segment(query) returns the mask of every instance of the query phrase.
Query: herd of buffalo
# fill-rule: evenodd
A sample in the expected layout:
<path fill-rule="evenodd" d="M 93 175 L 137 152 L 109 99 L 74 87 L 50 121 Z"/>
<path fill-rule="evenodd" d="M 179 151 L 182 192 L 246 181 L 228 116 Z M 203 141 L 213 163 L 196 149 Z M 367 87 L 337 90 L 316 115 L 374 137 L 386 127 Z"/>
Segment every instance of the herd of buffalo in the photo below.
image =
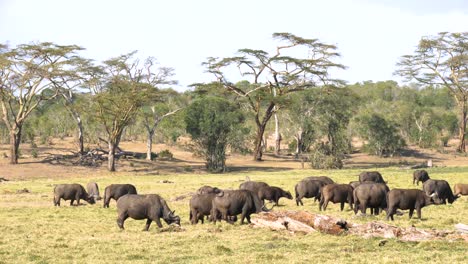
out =
<path fill-rule="evenodd" d="M 297 206 L 303 205 L 302 198 L 314 198 L 314 201 L 319 201 L 319 210 L 326 210 L 329 202 L 339 203 L 342 209 L 347 202 L 356 215 L 359 209 L 364 215 L 368 207 L 372 214 L 378 215 L 382 210 L 386 210 L 387 218 L 393 220 L 397 210 L 409 210 L 409 217 L 411 218 L 416 208 L 418 218 L 421 218 L 421 209 L 427 205 L 452 203 L 462 195 L 468 195 L 468 184 L 455 184 L 453 193 L 448 181 L 431 179 L 426 170 L 416 170 L 413 175 L 413 184 L 423 183 L 423 190 L 413 189 L 389 189 L 381 174 L 377 171 L 363 172 L 359 175 L 359 181 L 353 181 L 348 184 L 337 184 L 330 178 L 326 176 L 314 176 L 305 178 L 295 185 L 295 198 Z M 293 199 L 291 193 L 275 186 L 271 186 L 264 182 L 246 181 L 239 186 L 239 190 L 223 190 L 216 187 L 206 186 L 201 187 L 190 199 L 190 223 L 204 222 L 205 216 L 212 222 L 224 220 L 230 223 L 237 221 L 237 216 L 240 215 L 242 225 L 246 219 L 249 224 L 251 214 L 267 211 L 278 205 L 279 198 Z M 180 217 L 175 215 L 162 197 L 156 194 L 138 195 L 135 186 L 129 184 L 111 184 L 104 189 L 103 208 L 109 207 L 110 199 L 116 200 L 118 213 L 117 223 L 120 229 L 124 229 L 124 222 L 128 217 L 139 220 L 143 219 L 147 220 L 144 230 L 148 230 L 153 220 L 161 228 L 161 218 L 168 224 L 174 223 L 180 226 Z M 71 200 L 70 205 L 75 201 L 79 206 L 80 200 L 84 200 L 91 204 L 101 199 L 97 183 L 92 182 L 87 185 L 87 191 L 81 184 L 61 184 L 54 187 L 54 206 L 60 206 L 60 199 Z M 273 202 L 272 208 L 268 209 L 265 205 L 265 200 Z"/>

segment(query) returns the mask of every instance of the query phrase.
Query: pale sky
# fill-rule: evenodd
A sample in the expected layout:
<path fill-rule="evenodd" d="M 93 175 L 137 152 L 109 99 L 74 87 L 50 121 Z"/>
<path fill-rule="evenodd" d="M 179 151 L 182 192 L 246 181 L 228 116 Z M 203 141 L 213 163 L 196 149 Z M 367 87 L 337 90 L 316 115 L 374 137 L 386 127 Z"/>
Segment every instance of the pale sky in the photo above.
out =
<path fill-rule="evenodd" d="M 272 53 L 277 43 L 270 36 L 275 32 L 288 32 L 304 38 L 317 38 L 323 42 L 337 45 L 342 57 L 339 62 L 348 66 L 347 70 L 333 72 L 331 77 L 344 79 L 350 83 L 368 80 L 381 81 L 400 78 L 393 76 L 395 64 L 401 55 L 412 53 L 421 36 L 434 35 L 441 31 L 460 32 L 468 30 L 468 1 L 464 0 L 348 0 L 315 0 L 233 0 L 229 1 L 215 0 L 167 0 L 163 1 L 123 0 L 0 0 L 0 43 L 18 44 L 43 41 L 50 41 L 59 44 L 76 44 L 88 49 L 83 55 L 99 61 L 137 50 L 142 57 L 155 56 L 162 65 L 174 68 L 179 85 L 176 90 L 185 90 L 188 84 L 215 80 L 213 76 L 204 72 L 205 68 L 200 65 L 209 57 L 225 57 L 234 56 L 237 50 L 243 48 L 262 49 Z"/>

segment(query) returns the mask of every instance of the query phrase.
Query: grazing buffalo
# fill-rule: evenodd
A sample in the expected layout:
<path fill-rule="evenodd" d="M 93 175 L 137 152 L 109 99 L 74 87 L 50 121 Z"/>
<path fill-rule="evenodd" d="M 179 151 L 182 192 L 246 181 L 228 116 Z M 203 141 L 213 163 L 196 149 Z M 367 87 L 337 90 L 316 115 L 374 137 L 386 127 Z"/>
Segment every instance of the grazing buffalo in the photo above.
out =
<path fill-rule="evenodd" d="M 419 182 L 425 183 L 424 182 L 430 179 L 427 171 L 425 170 L 415 170 L 413 174 L 413 184 L 415 184 L 419 185 Z"/>
<path fill-rule="evenodd" d="M 318 200 L 320 200 L 320 189 L 327 184 L 322 181 L 316 180 L 303 180 L 301 181 L 295 185 L 295 197 L 297 206 L 302 205 L 303 205 L 302 198 L 314 198 L 314 202 Z"/>
<path fill-rule="evenodd" d="M 203 186 L 198 189 L 197 194 L 207 194 L 212 193 L 216 194 L 221 192 L 222 190 L 216 187 L 207 186 Z"/>
<path fill-rule="evenodd" d="M 258 191 L 263 187 L 267 187 L 269 186 L 267 183 L 263 182 L 249 181 L 247 181 L 240 184 L 239 189 L 244 190 L 249 190 L 258 195 Z"/>
<path fill-rule="evenodd" d="M 382 175 L 379 172 L 375 171 L 368 171 L 360 173 L 359 178 L 359 180 L 361 183 L 366 182 L 385 183 L 386 183 L 383 179 Z"/>
<path fill-rule="evenodd" d="M 111 184 L 105 188 L 104 195 L 104 200 L 103 207 L 105 208 L 109 208 L 109 203 L 111 199 L 118 201 L 119 198 L 127 194 L 137 194 L 136 187 L 130 184 Z"/>
<path fill-rule="evenodd" d="M 351 209 L 353 209 L 353 188 L 348 184 L 328 184 L 323 187 L 321 191 L 321 197 L 319 207 L 320 210 L 326 210 L 327 206 L 330 201 L 334 203 L 340 203 L 340 208 L 342 212 L 345 204 L 347 201 Z"/>
<path fill-rule="evenodd" d="M 203 225 L 204 222 L 204 216 L 209 216 L 211 212 L 212 206 L 212 202 L 214 198 L 217 194 L 215 193 L 205 193 L 201 194 L 197 194 L 193 195 L 189 203 L 190 209 L 190 220 L 192 224 L 197 224 L 200 219 Z"/>
<path fill-rule="evenodd" d="M 379 215 L 379 209 L 387 209 L 386 196 L 389 189 L 387 185 L 382 183 L 365 182 L 356 187 L 353 192 L 354 210 L 355 215 L 360 207 L 361 213 L 365 214 L 367 209 L 367 208 L 371 208 L 371 214 L 374 213 L 375 215 Z"/>
<path fill-rule="evenodd" d="M 71 200 L 70 205 L 72 206 L 74 201 L 76 200 L 77 201 L 77 205 L 80 205 L 80 199 L 82 199 L 86 201 L 91 204 L 95 203 L 94 197 L 89 195 L 85 190 L 83 186 L 79 184 L 60 184 L 55 186 L 54 191 L 54 206 L 60 206 L 60 200 L 62 199 L 67 200 Z"/>
<path fill-rule="evenodd" d="M 161 218 L 169 225 L 174 223 L 180 226 L 180 217 L 174 214 L 175 211 L 171 211 L 163 198 L 156 194 L 143 195 L 131 194 L 127 194 L 117 200 L 117 206 L 118 214 L 117 223 L 120 229 L 124 229 L 124 221 L 129 217 L 138 220 L 147 219 L 144 231 L 148 231 L 152 221 L 155 221 L 158 227 L 163 228 L 160 219 Z"/>
<path fill-rule="evenodd" d="M 278 206 L 278 202 L 281 197 L 284 197 L 292 200 L 292 196 L 290 192 L 282 189 L 278 187 L 271 186 L 267 186 L 265 187 L 261 187 L 258 192 L 258 195 L 260 199 L 264 204 L 264 200 L 268 200 L 274 202 L 276 206 Z"/>
<path fill-rule="evenodd" d="M 226 190 L 216 195 L 212 203 L 211 220 L 215 222 L 220 219 L 216 216 L 221 215 L 221 219 L 226 221 L 232 224 L 231 216 L 236 216 L 241 213 L 241 224 L 243 224 L 245 218 L 249 224 L 250 222 L 250 215 L 256 213 L 264 211 L 268 211 L 263 205 L 261 201 L 255 193 L 251 191 L 247 190 Z"/>
<path fill-rule="evenodd" d="M 326 184 L 331 184 L 335 183 L 332 179 L 326 176 L 309 176 L 311 177 L 307 177 L 302 180 L 316 180 L 321 181 Z"/>
<path fill-rule="evenodd" d="M 421 208 L 433 204 L 437 204 L 441 202 L 435 193 L 429 196 L 421 190 L 413 189 L 393 189 L 388 192 L 387 199 L 388 208 L 387 213 L 387 220 L 391 219 L 393 222 L 394 218 L 393 215 L 396 213 L 397 209 L 408 210 L 409 208 L 409 218 L 411 219 L 414 211 L 416 208 L 417 216 L 421 220 Z"/>
<path fill-rule="evenodd" d="M 457 183 L 454 187 L 454 195 L 457 196 L 464 195 L 468 195 L 468 184 Z"/>
<path fill-rule="evenodd" d="M 87 191 L 90 196 L 94 197 L 94 201 L 101 200 L 101 199 L 98 186 L 97 183 L 93 182 L 89 182 L 87 185 Z"/>
<path fill-rule="evenodd" d="M 429 179 L 423 183 L 423 189 L 427 195 L 431 195 L 434 193 L 436 193 L 438 197 L 442 202 L 445 205 L 447 200 L 451 205 L 459 196 L 454 196 L 452 191 L 447 181 L 443 180 L 437 180 Z"/>

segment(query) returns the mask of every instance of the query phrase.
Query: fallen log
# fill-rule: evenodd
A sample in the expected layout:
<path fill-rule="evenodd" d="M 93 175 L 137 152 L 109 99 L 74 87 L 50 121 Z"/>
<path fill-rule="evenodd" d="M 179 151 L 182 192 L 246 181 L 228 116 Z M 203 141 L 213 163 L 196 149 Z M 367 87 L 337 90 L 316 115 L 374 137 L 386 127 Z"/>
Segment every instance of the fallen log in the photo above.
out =
<path fill-rule="evenodd" d="M 468 234 L 460 234 L 455 231 L 439 230 L 425 230 L 412 227 L 407 228 L 395 226 L 380 222 L 375 221 L 363 224 L 350 223 L 343 219 L 325 215 L 315 214 L 303 211 L 275 211 L 273 212 L 264 212 L 259 214 L 251 220 L 254 227 L 267 228 L 274 230 L 286 230 L 293 233 L 309 233 L 319 231 L 325 233 L 334 235 L 349 234 L 361 236 L 367 238 L 373 237 L 392 238 L 396 238 L 403 241 L 417 241 L 442 239 L 453 240 L 460 239 L 468 241 Z"/>

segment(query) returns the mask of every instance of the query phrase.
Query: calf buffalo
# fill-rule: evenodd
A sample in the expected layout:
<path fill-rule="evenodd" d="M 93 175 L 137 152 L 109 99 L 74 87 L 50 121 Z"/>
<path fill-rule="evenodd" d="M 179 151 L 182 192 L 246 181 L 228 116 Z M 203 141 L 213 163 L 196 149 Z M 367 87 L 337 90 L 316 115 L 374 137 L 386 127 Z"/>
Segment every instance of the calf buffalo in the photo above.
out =
<path fill-rule="evenodd" d="M 292 200 L 292 196 L 290 192 L 282 189 L 278 187 L 271 186 L 267 186 L 265 187 L 261 187 L 258 192 L 258 195 L 260 199 L 264 204 L 264 200 L 268 200 L 274 202 L 276 206 L 278 206 L 278 202 L 281 197 L 284 197 Z"/>
<path fill-rule="evenodd" d="M 464 195 L 468 195 L 468 184 L 457 183 L 454 187 L 454 194 L 455 196 Z"/>
<path fill-rule="evenodd" d="M 83 186 L 79 184 L 60 184 L 54 187 L 54 206 L 60 206 L 60 200 L 62 199 L 67 200 L 71 200 L 70 205 L 72 205 L 75 200 L 77 201 L 77 205 L 80 205 L 80 199 L 82 199 L 86 201 L 91 204 L 95 203 L 94 197 L 89 195 L 85 190 Z"/>
<path fill-rule="evenodd" d="M 180 217 L 173 214 L 176 211 L 171 211 L 163 198 L 156 194 L 143 195 L 131 194 L 127 194 L 118 199 L 117 204 L 118 216 L 117 223 L 120 229 L 124 229 L 124 221 L 129 217 L 138 220 L 147 219 L 144 231 L 148 231 L 152 221 L 155 221 L 158 227 L 163 228 L 160 219 L 161 217 L 168 225 L 174 223 L 180 226 Z"/>
<path fill-rule="evenodd" d="M 249 224 L 250 222 L 250 215 L 254 213 L 258 213 L 262 211 L 268 211 L 263 205 L 261 201 L 255 193 L 251 191 L 247 190 L 232 190 L 228 191 L 224 191 L 216 195 L 212 203 L 211 219 L 215 222 L 220 219 L 216 216 L 221 215 L 221 219 L 226 221 L 232 224 L 231 216 L 236 216 L 241 213 L 241 224 L 243 224 L 245 218 Z"/>
<path fill-rule="evenodd" d="M 385 183 L 381 174 L 377 171 L 368 171 L 360 173 L 359 178 L 359 180 L 361 183 L 366 182 Z"/>
<path fill-rule="evenodd" d="M 365 182 L 356 187 L 353 192 L 354 206 L 354 211 L 356 215 L 359 207 L 362 213 L 365 214 L 367 208 L 371 208 L 371 215 L 373 210 L 374 215 L 379 215 L 379 209 L 387 209 L 386 196 L 389 189 L 386 184 L 369 182 Z"/>
<path fill-rule="evenodd" d="M 89 182 L 87 185 L 87 191 L 90 196 L 94 197 L 94 200 L 101 200 L 101 199 L 98 186 L 97 183 L 93 182 Z"/>
<path fill-rule="evenodd" d="M 295 197 L 297 206 L 302 205 L 303 205 L 302 198 L 314 198 L 314 201 L 319 200 L 320 200 L 320 189 L 325 185 L 326 185 L 323 181 L 315 180 L 303 180 L 301 181 L 295 185 Z"/>
<path fill-rule="evenodd" d="M 421 182 L 423 183 L 430 179 L 427 171 L 425 170 L 415 170 L 413 174 L 413 184 L 415 184 L 419 185 L 419 182 Z"/>
<path fill-rule="evenodd" d="M 447 181 L 443 180 L 437 180 L 429 179 L 423 183 L 423 189 L 427 195 L 431 195 L 435 192 L 437 194 L 438 198 L 442 200 L 442 204 L 443 202 L 445 205 L 447 200 L 450 204 L 454 202 L 459 196 L 454 196 L 452 191 Z"/>
<path fill-rule="evenodd" d="M 328 184 L 323 187 L 321 191 L 321 197 L 319 207 L 320 210 L 326 210 L 329 201 L 336 203 L 340 203 L 340 208 L 343 212 L 345 201 L 349 204 L 351 209 L 353 209 L 353 188 L 348 184 Z"/>
<path fill-rule="evenodd" d="M 103 206 L 104 208 L 109 207 L 109 203 L 111 199 L 118 201 L 119 198 L 127 194 L 137 194 L 136 187 L 130 184 L 111 184 L 105 188 L 104 195 L 104 202 Z"/>
<path fill-rule="evenodd" d="M 440 203 L 440 201 L 435 193 L 429 196 L 421 190 L 413 189 L 393 189 L 388 192 L 387 199 L 388 208 L 387 213 L 387 220 L 391 219 L 393 222 L 394 218 L 393 215 L 396 213 L 397 209 L 408 210 L 409 208 L 409 218 L 411 219 L 414 211 L 416 208 L 417 216 L 420 220 L 421 216 L 421 208 L 436 203 Z"/>
<path fill-rule="evenodd" d="M 216 187 L 206 186 L 202 186 L 204 187 L 200 187 L 197 192 L 199 194 L 207 194 L 212 193 L 216 194 L 221 192 L 222 190 Z"/>

